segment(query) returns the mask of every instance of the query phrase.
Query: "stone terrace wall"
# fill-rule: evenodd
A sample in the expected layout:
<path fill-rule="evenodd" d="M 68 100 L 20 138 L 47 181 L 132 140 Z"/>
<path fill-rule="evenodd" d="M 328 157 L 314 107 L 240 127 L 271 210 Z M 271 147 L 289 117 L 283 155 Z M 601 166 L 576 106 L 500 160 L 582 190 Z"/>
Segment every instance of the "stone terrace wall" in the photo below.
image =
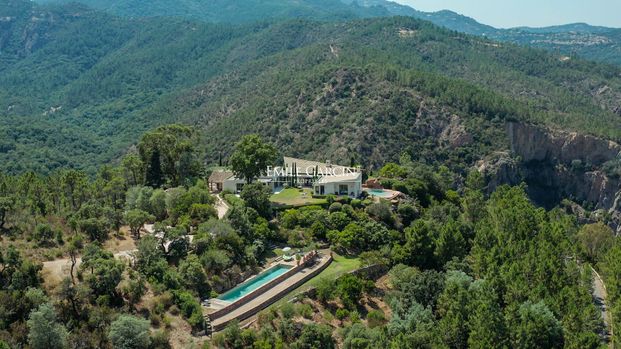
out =
<path fill-rule="evenodd" d="M 303 278 L 286 288 L 279 292 L 273 296 L 267 301 L 263 303 L 259 306 L 249 310 L 236 318 L 237 321 L 242 321 L 256 314 L 284 296 L 297 288 L 309 280 L 313 278 L 319 274 L 324 270 L 331 264 L 332 260 L 332 256 L 327 256 L 328 261 L 321 266 L 321 267 L 314 270 Z M 231 321 L 219 324 L 213 327 L 213 331 L 216 332 L 223 330 L 228 324 Z M 255 295 L 253 298 L 257 296 Z"/>
<path fill-rule="evenodd" d="M 308 262 L 304 261 L 299 265 L 292 268 L 283 274 L 274 279 L 258 288 L 252 291 L 251 293 L 229 305 L 212 313 L 208 315 L 212 321 L 223 316 L 228 313 L 235 310 L 249 302 L 290 277 L 306 267 Z M 316 255 L 316 252 L 310 252 L 313 253 Z"/>

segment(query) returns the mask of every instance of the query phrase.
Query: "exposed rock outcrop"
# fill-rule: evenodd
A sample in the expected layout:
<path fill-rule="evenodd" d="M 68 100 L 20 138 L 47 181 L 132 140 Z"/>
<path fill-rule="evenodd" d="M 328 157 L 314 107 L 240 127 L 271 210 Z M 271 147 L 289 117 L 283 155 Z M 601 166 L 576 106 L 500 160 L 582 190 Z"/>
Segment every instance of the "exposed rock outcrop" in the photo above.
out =
<path fill-rule="evenodd" d="M 499 185 L 506 184 L 514 185 L 523 182 L 528 184 L 529 195 L 539 204 L 550 207 L 560 204 L 563 199 L 570 199 L 588 208 L 608 213 L 613 219 L 612 226 L 621 230 L 621 182 L 619 178 L 607 176 L 602 167 L 606 162 L 619 159 L 621 146 L 614 142 L 587 135 L 570 132 L 550 130 L 523 123 L 512 122 L 507 124 L 507 133 L 510 143 L 511 152 L 495 153 L 477 164 L 478 169 L 485 174 L 488 179 L 490 192 Z"/>
<path fill-rule="evenodd" d="M 512 152 L 522 157 L 523 161 L 527 162 L 532 161 L 545 161 L 560 162 L 568 164 L 575 160 L 580 160 L 585 164 L 589 164 L 595 166 L 600 166 L 604 163 L 618 157 L 621 150 L 621 146 L 617 143 L 588 135 L 584 135 L 573 132 L 568 132 L 547 130 L 536 126 L 523 123 L 511 122 L 507 124 L 507 132 L 510 142 Z"/>

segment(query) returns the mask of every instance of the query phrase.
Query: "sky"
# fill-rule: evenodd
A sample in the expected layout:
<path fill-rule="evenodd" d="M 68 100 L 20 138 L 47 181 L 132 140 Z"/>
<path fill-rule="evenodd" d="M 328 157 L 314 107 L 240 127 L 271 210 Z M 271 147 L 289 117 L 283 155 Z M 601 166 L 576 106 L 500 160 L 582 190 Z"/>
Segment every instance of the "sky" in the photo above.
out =
<path fill-rule="evenodd" d="M 581 22 L 585 22 L 589 24 L 621 28 L 621 0 L 392 0 L 399 3 L 408 5 L 418 10 L 428 12 L 446 9 L 471 17 L 482 23 L 501 28 L 524 26 L 538 27 Z"/>

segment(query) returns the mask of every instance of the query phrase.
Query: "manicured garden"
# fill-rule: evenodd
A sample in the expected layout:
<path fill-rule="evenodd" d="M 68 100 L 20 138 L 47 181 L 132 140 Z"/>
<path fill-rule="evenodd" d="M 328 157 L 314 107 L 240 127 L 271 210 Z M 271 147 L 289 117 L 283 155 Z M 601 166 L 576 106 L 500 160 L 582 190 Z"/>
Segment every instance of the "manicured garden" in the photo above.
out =
<path fill-rule="evenodd" d="M 311 189 L 307 188 L 303 189 L 291 188 L 287 188 L 276 194 L 272 195 L 270 201 L 277 206 L 281 206 L 296 207 L 308 205 L 319 205 L 327 203 L 326 199 L 321 199 L 313 198 L 313 193 Z"/>
<path fill-rule="evenodd" d="M 327 268 L 318 275 L 310 280 L 300 287 L 287 295 L 273 305 L 277 307 L 289 301 L 298 294 L 318 285 L 323 279 L 335 280 L 340 276 L 355 270 L 361 267 L 361 262 L 359 258 L 343 256 L 333 253 L 333 261 Z"/>

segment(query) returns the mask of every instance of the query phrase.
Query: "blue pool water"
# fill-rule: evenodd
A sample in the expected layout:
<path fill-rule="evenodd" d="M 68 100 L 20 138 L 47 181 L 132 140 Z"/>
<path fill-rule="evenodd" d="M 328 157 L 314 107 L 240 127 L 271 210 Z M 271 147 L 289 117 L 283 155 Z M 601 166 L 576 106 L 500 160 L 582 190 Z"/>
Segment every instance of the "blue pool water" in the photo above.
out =
<path fill-rule="evenodd" d="M 237 286 L 225 293 L 219 296 L 218 299 L 230 302 L 234 302 L 250 293 L 265 284 L 283 274 L 289 270 L 291 266 L 280 264 L 269 269 Z"/>
<path fill-rule="evenodd" d="M 393 196 L 393 193 L 391 192 L 380 189 L 368 189 L 367 192 L 371 195 L 379 197 L 385 198 Z"/>

